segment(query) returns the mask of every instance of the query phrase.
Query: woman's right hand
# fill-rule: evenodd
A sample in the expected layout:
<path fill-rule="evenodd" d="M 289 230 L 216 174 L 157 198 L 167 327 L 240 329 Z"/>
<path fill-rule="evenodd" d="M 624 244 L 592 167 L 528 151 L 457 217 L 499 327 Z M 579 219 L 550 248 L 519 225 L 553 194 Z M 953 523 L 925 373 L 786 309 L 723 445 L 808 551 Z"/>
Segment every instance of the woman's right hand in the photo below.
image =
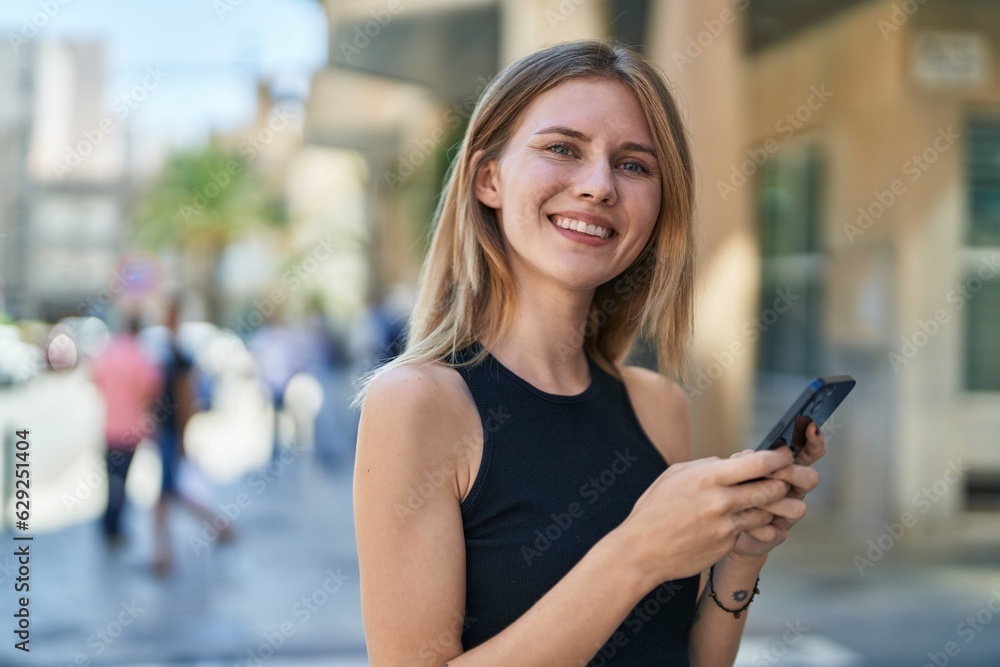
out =
<path fill-rule="evenodd" d="M 691 576 L 708 568 L 732 550 L 740 533 L 769 524 L 774 518 L 773 514 L 761 508 L 785 497 L 789 490 L 788 482 L 762 477 L 790 465 L 794 459 L 787 448 L 776 450 L 757 452 L 730 459 L 708 458 L 673 464 L 656 479 L 636 502 L 632 511 L 615 532 L 630 545 L 629 550 L 638 560 L 639 565 L 653 586 L 665 581 Z"/>

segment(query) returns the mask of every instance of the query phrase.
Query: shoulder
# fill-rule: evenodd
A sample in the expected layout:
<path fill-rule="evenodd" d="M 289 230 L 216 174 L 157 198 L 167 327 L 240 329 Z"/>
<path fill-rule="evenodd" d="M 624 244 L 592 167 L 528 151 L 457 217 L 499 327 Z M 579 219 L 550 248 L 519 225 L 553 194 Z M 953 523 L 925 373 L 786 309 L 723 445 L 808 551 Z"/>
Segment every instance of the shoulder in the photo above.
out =
<path fill-rule="evenodd" d="M 358 464 L 375 460 L 384 461 L 391 457 L 400 468 L 395 472 L 402 478 L 428 468 L 445 471 L 452 479 L 457 499 L 464 497 L 468 480 L 467 457 L 474 448 L 470 443 L 481 438 L 481 425 L 475 403 L 462 377 L 454 368 L 442 363 L 395 364 L 377 373 L 370 382 L 362 404 L 358 440 Z"/>
<path fill-rule="evenodd" d="M 407 363 L 390 366 L 376 373 L 369 384 L 362 406 L 362 411 L 379 411 L 389 407 L 396 414 L 409 418 L 417 417 L 438 416 L 456 411 L 456 405 L 469 394 L 464 380 L 454 368 L 442 363 Z"/>
<path fill-rule="evenodd" d="M 669 464 L 689 460 L 692 456 L 691 433 L 691 412 L 690 399 L 677 383 L 654 371 L 640 367 L 619 365 L 618 368 L 641 426 Z"/>

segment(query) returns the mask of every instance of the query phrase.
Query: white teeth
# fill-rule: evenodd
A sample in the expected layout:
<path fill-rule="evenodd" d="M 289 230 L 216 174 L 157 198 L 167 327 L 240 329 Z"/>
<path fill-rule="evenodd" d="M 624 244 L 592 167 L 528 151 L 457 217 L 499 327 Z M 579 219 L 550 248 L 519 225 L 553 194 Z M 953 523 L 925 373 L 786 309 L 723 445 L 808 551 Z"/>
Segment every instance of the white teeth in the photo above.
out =
<path fill-rule="evenodd" d="M 560 216 L 552 216 L 553 222 L 562 228 L 571 230 L 602 238 L 608 238 L 611 234 L 611 230 L 597 225 L 590 224 L 577 220 Z"/>

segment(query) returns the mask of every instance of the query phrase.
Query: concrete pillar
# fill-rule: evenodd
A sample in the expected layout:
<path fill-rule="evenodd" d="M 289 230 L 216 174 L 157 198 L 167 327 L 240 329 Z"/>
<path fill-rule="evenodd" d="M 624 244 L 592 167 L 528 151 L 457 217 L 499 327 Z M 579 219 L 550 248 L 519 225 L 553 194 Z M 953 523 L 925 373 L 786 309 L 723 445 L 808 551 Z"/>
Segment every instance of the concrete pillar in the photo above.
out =
<path fill-rule="evenodd" d="M 558 43 L 577 39 L 605 37 L 607 29 L 605 16 L 606 6 L 604 0 L 501 0 L 501 33 L 500 46 L 501 66 L 505 65 L 520 57 L 540 48 Z"/>
<path fill-rule="evenodd" d="M 746 159 L 746 94 L 742 4 L 727 0 L 700 0 L 696 2 L 653 0 L 647 40 L 651 54 L 673 82 L 692 142 L 693 158 L 696 167 L 698 251 L 696 317 L 692 362 L 695 456 L 726 455 L 745 446 L 755 353 L 752 343 L 739 330 L 757 311 L 759 276 L 759 256 L 752 214 L 751 179 L 734 191 L 720 192 L 718 183 L 728 183 L 733 167 Z"/>

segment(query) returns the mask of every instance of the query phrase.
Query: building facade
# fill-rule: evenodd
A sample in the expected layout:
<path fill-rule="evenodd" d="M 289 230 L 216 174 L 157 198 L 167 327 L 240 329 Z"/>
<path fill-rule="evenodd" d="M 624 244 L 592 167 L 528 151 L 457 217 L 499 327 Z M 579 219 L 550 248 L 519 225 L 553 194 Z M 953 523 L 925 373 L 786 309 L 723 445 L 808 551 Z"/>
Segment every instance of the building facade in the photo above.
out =
<path fill-rule="evenodd" d="M 61 317 L 99 312 L 111 302 L 111 293 L 122 289 L 123 279 L 115 277 L 116 263 L 124 244 L 129 207 L 128 118 L 134 95 L 145 94 L 145 84 L 138 85 L 109 106 L 105 100 L 105 56 L 101 44 L 81 41 L 47 41 L 28 43 L 0 55 L 0 117 L 4 146 L 0 153 L 5 177 L 0 187 L 0 233 L 7 235 L 0 242 L 3 307 L 14 319 L 37 319 L 53 321 Z M 106 295 L 102 303 L 94 295 Z"/>
<path fill-rule="evenodd" d="M 671 80 L 686 116 L 698 173 L 699 256 L 697 318 L 689 387 L 695 409 L 697 455 L 724 454 L 756 444 L 812 376 L 851 373 L 859 385 L 826 429 L 830 452 L 821 465 L 826 482 L 814 495 L 813 506 L 862 544 L 908 512 L 918 534 L 986 535 L 1000 505 L 1000 280 L 994 280 L 1000 265 L 1000 5 L 982 1 L 859 0 L 700 0 L 696 3 L 664 0 L 429 0 L 422 2 L 325 2 L 331 25 L 330 66 L 317 79 L 313 98 L 328 100 L 307 113 L 307 140 L 347 147 L 369 161 L 369 215 L 387 271 L 376 280 L 413 279 L 421 257 L 420 226 L 411 216 L 420 194 L 399 194 L 383 176 L 410 163 L 420 188 L 433 193 L 441 172 L 419 173 L 417 157 L 458 138 L 449 126 L 486 79 L 522 52 L 579 37 L 614 38 L 632 44 L 656 61 Z"/>

